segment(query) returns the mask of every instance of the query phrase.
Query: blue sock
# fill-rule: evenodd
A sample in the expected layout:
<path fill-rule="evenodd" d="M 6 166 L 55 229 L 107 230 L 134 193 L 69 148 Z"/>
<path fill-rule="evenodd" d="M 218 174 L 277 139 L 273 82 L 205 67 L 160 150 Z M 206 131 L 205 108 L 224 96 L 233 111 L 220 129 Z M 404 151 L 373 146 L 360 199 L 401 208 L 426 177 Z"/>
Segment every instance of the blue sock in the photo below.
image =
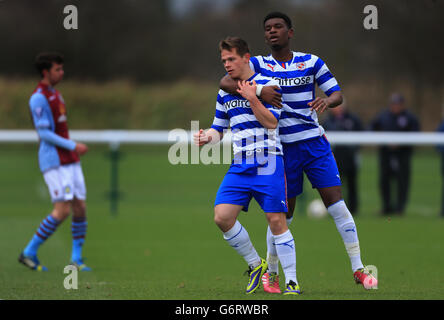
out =
<path fill-rule="evenodd" d="M 82 260 L 82 250 L 85 239 L 87 228 L 87 224 L 86 217 L 82 217 L 80 218 L 78 217 L 74 218 L 73 216 L 72 225 L 72 235 L 73 239 L 72 250 L 71 261 L 76 262 Z"/>
<path fill-rule="evenodd" d="M 49 214 L 41 223 L 35 234 L 31 240 L 28 244 L 23 253 L 27 256 L 35 256 L 41 244 L 45 242 L 56 230 L 60 222 L 56 219 Z"/>

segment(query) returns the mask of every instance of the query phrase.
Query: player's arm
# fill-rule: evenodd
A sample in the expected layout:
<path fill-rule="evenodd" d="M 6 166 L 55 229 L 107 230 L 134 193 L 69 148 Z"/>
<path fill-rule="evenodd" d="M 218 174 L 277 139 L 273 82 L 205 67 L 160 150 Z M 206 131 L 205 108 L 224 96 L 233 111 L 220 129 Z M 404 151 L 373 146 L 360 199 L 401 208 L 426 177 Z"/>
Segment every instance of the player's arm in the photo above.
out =
<path fill-rule="evenodd" d="M 214 119 L 211 128 L 205 131 L 201 129 L 196 133 L 193 136 L 194 143 L 199 146 L 209 143 L 215 144 L 221 141 L 224 135 L 224 130 L 228 129 L 229 123 L 229 118 L 224 106 L 223 96 L 224 92 L 220 90 L 217 96 L 216 103 L 216 107 Z"/>
<path fill-rule="evenodd" d="M 256 118 L 265 128 L 270 129 L 275 129 L 278 124 L 278 120 L 276 116 L 268 109 L 261 102 L 256 95 L 256 82 L 253 80 L 252 82 L 244 81 L 239 81 L 238 84 L 239 88 L 237 92 L 250 102 L 250 106 Z"/>
<path fill-rule="evenodd" d="M 193 136 L 195 145 L 200 146 L 202 146 L 208 143 L 215 144 L 221 141 L 223 137 L 223 132 L 220 132 L 213 128 L 211 128 L 205 131 L 202 129 L 198 130 L 200 131 L 196 133 Z"/>
<path fill-rule="evenodd" d="M 57 146 L 69 150 L 74 151 L 81 155 L 85 154 L 88 150 L 88 148 L 85 144 L 73 141 L 73 140 L 66 139 L 56 134 L 48 128 L 37 128 L 37 132 L 40 139 Z"/>
<path fill-rule="evenodd" d="M 265 102 L 274 106 L 278 108 L 282 108 L 282 94 L 278 91 L 280 87 L 276 85 L 270 85 L 272 86 L 267 85 L 263 86 L 264 85 L 257 85 L 256 91 L 256 95 L 259 97 Z M 236 81 L 231 78 L 227 73 L 220 81 L 220 89 L 224 90 L 224 91 L 234 95 L 238 93 L 237 90 L 239 88 Z"/>
<path fill-rule="evenodd" d="M 320 57 L 315 57 L 317 58 L 313 68 L 314 76 L 316 82 L 320 89 L 326 94 L 327 98 L 317 97 L 307 105 L 313 110 L 321 113 L 328 108 L 333 108 L 341 104 L 343 100 L 339 85 L 335 78 L 325 63 Z"/>
<path fill-rule="evenodd" d="M 87 146 L 81 143 L 77 143 L 72 140 L 63 138 L 50 130 L 50 116 L 49 112 L 50 108 L 45 97 L 42 95 L 33 95 L 30 100 L 30 107 L 36 130 L 40 139 L 59 147 L 62 148 L 73 151 L 75 151 L 81 155 L 87 152 L 88 150 Z"/>
<path fill-rule="evenodd" d="M 335 91 L 329 95 L 327 98 L 316 97 L 315 100 L 311 101 L 308 105 L 310 109 L 320 113 L 324 112 L 327 108 L 333 108 L 341 104 L 342 104 L 343 99 L 341 91 Z"/>

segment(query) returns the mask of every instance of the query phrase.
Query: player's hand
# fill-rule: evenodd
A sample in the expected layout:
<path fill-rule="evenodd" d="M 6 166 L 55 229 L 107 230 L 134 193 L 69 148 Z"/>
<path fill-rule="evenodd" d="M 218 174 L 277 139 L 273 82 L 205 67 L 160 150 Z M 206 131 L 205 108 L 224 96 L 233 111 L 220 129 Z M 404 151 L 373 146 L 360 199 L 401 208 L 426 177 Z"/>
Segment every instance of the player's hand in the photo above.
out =
<path fill-rule="evenodd" d="M 76 143 L 76 146 L 74 151 L 78 153 L 79 155 L 83 155 L 88 151 L 88 147 L 85 144 L 81 143 Z"/>
<path fill-rule="evenodd" d="M 310 109 L 312 112 L 313 110 L 320 113 L 324 112 L 330 105 L 329 101 L 327 98 L 323 98 L 317 97 L 316 99 L 308 103 L 308 106 L 312 107 Z"/>
<path fill-rule="evenodd" d="M 257 86 L 255 81 L 254 80 L 250 82 L 245 80 L 241 81 L 238 81 L 238 87 L 237 91 L 241 96 L 250 101 L 251 100 L 257 98 L 256 94 L 256 90 Z"/>
<path fill-rule="evenodd" d="M 212 138 L 211 136 L 206 135 L 205 131 L 202 129 L 200 129 L 199 132 L 195 133 L 193 136 L 195 145 L 200 146 L 202 146 L 210 142 L 211 142 Z"/>
<path fill-rule="evenodd" d="M 274 86 L 264 86 L 262 89 L 261 94 L 260 96 L 263 101 L 273 106 L 278 108 L 282 108 L 282 95 L 276 90 L 280 89 L 280 87 L 276 85 L 272 85 Z"/>

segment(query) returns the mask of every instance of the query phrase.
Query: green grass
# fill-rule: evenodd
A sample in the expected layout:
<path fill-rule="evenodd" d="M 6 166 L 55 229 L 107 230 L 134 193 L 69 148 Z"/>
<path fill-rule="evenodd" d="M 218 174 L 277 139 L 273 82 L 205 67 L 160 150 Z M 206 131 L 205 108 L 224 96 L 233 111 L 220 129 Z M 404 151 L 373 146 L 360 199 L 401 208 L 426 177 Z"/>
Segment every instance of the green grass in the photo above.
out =
<path fill-rule="evenodd" d="M 360 181 L 361 212 L 356 219 L 364 263 L 377 266 L 380 283 L 378 290 L 366 291 L 354 284 L 347 256 L 340 237 L 331 219 L 313 220 L 306 218 L 303 205 L 317 195 L 306 182 L 304 199 L 300 201 L 291 229 L 296 241 L 298 279 L 305 293 L 298 298 L 264 294 L 262 290 L 251 296 L 245 296 L 246 277 L 241 275 L 246 268 L 244 261 L 224 241 L 220 232 L 213 222 L 213 200 L 227 167 L 226 165 L 169 165 L 166 146 L 122 147 L 123 155 L 120 165 L 120 186 L 123 193 L 117 216 L 110 215 L 108 198 L 110 167 L 106 148 L 93 145 L 91 152 L 82 159 L 88 190 L 88 233 L 84 251 L 88 264 L 95 269 L 90 273 L 79 273 L 79 290 L 66 290 L 63 286 L 64 274 L 63 269 L 69 262 L 71 241 L 70 223 L 66 223 L 40 248 L 39 258 L 51 270 L 46 273 L 31 272 L 17 262 L 17 257 L 51 207 L 44 182 L 37 166 L 36 147 L 1 145 L 0 165 L 0 299 L 275 299 L 443 299 L 444 285 L 443 265 L 444 221 L 439 217 L 441 184 L 438 155 L 430 149 L 419 149 L 414 156 L 411 196 L 405 217 L 388 219 L 378 216 L 379 198 L 377 183 L 377 161 L 374 150 L 366 149 L 363 153 Z M 247 229 L 259 253 L 265 255 L 266 220 L 255 202 L 247 214 L 241 214 L 240 221 Z"/>

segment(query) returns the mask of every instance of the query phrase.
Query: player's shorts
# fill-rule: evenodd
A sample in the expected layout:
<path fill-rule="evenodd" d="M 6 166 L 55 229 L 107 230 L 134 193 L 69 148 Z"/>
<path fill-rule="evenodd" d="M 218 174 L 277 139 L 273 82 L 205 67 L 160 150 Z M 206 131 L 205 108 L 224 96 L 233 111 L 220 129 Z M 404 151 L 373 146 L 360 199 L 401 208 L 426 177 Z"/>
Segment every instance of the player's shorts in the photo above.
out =
<path fill-rule="evenodd" d="M 341 186 L 341 181 L 337 165 L 329 143 L 325 135 L 311 139 L 283 145 L 285 172 L 287 179 L 287 197 L 292 198 L 302 193 L 303 189 L 303 175 L 304 171 L 311 183 L 313 188 L 322 188 L 336 186 Z"/>
<path fill-rule="evenodd" d="M 72 163 L 73 164 L 62 165 L 56 168 L 49 169 L 43 173 L 44 179 L 48 187 L 52 202 L 63 202 L 73 200 L 75 198 L 82 200 L 86 200 L 86 188 L 83 174 L 80 162 Z"/>
<path fill-rule="evenodd" d="M 232 166 L 233 170 L 227 172 L 220 186 L 216 196 L 215 205 L 222 204 L 233 204 L 243 206 L 242 211 L 248 211 L 249 204 L 252 198 L 256 199 L 263 211 L 267 213 L 278 212 L 287 212 L 288 208 L 286 194 L 286 181 L 283 160 L 282 156 L 279 155 L 275 157 L 276 161 L 275 169 L 272 174 L 248 174 L 236 172 L 236 168 Z"/>

